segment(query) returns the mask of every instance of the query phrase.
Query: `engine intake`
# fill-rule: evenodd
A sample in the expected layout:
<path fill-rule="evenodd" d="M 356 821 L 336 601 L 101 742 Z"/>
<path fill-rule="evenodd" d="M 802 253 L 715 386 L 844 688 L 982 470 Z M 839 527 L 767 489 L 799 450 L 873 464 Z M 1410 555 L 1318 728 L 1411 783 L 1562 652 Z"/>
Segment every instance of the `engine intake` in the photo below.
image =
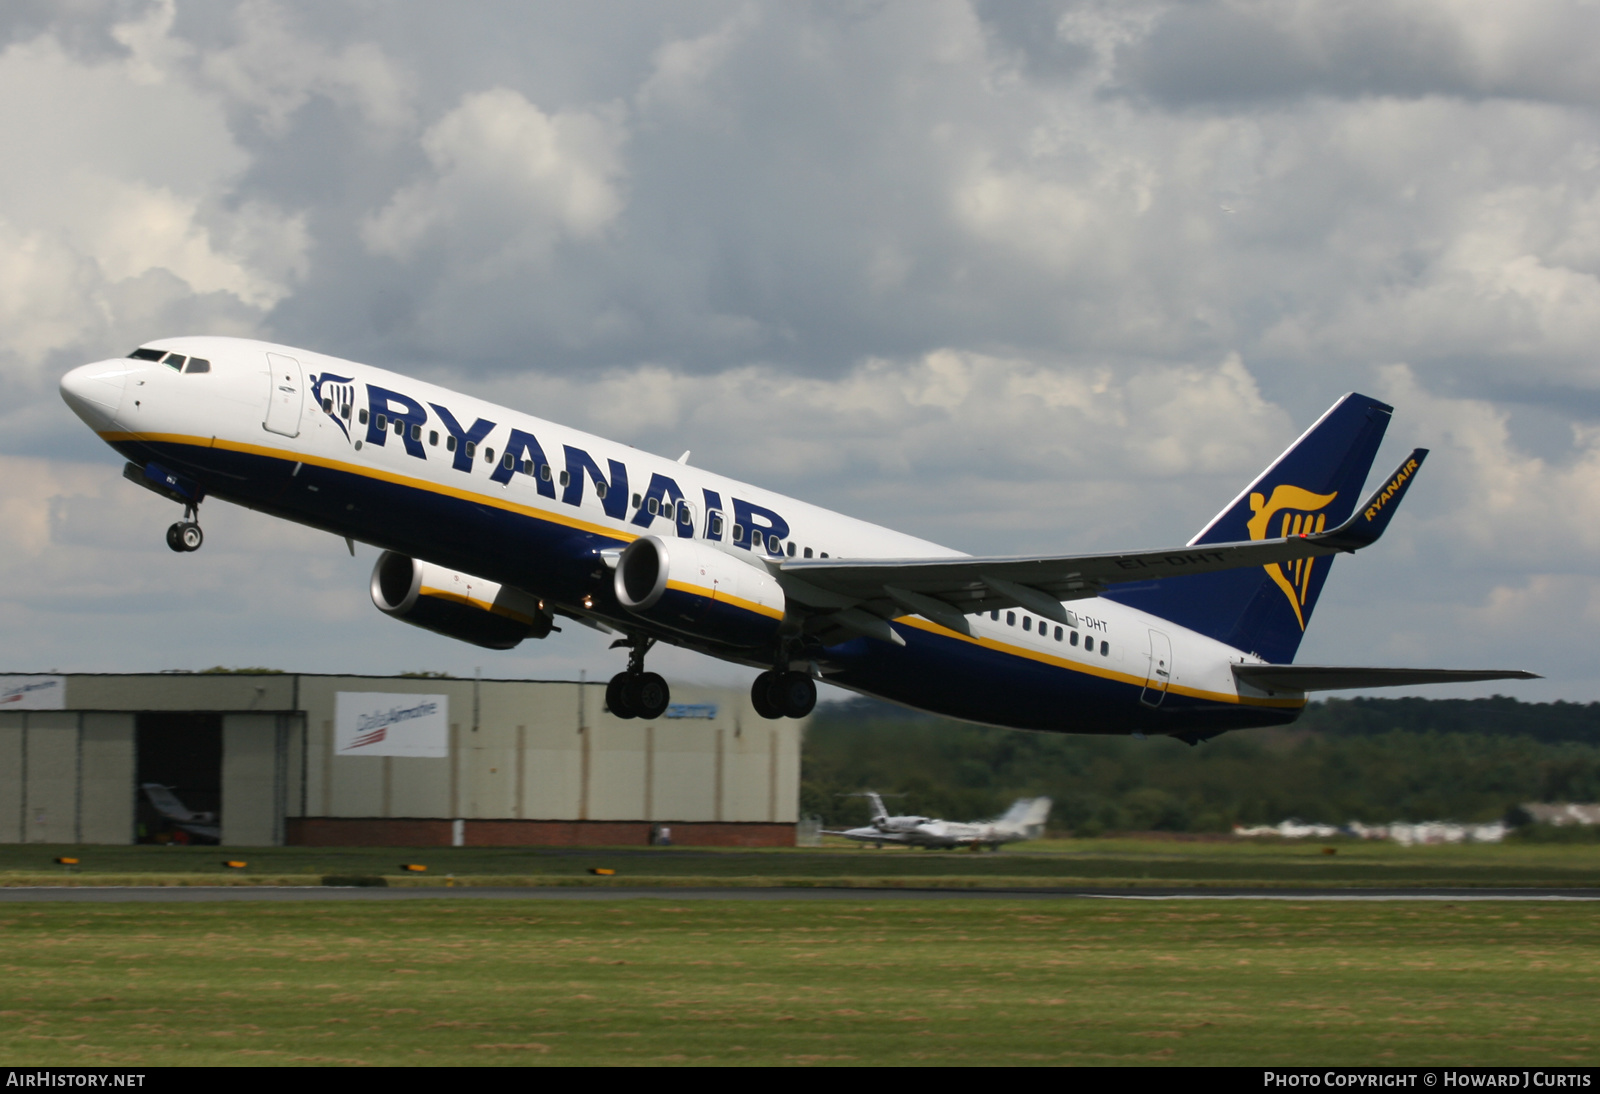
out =
<path fill-rule="evenodd" d="M 481 647 L 500 650 L 513 648 L 526 638 L 545 638 L 553 627 L 553 617 L 543 609 L 541 601 L 522 591 L 387 551 L 378 558 L 371 578 L 371 598 L 380 611 L 404 622 Z"/>
<path fill-rule="evenodd" d="M 614 577 L 614 594 L 623 607 L 640 617 L 700 639 L 741 648 L 759 647 L 768 643 L 780 627 L 787 607 L 783 591 L 766 569 L 700 540 L 645 537 L 634 541 L 620 553 Z"/>

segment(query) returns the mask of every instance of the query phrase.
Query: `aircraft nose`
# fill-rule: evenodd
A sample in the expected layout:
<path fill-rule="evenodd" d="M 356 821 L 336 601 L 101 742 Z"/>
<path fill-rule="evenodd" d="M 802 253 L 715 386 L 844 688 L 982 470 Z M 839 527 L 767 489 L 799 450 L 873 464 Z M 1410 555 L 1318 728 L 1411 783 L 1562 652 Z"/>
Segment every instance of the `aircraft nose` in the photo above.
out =
<path fill-rule="evenodd" d="M 93 428 L 101 431 L 112 424 L 119 409 L 126 385 L 127 374 L 135 370 L 129 367 L 129 362 L 119 360 L 101 362 L 78 367 L 65 374 L 60 381 L 60 391 L 65 402 L 77 415 Z"/>

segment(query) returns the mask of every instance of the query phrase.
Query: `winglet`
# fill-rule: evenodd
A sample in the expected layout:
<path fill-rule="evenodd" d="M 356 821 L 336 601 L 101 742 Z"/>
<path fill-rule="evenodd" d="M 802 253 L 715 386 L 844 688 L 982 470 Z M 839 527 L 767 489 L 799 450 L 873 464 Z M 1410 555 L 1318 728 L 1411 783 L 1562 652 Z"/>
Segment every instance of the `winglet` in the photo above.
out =
<path fill-rule="evenodd" d="M 1342 550 L 1353 551 L 1370 545 L 1380 538 L 1400 501 L 1410 486 L 1416 472 L 1427 455 L 1429 450 L 1418 448 L 1413 451 L 1392 474 L 1343 525 L 1320 536 L 1309 537 Z"/>

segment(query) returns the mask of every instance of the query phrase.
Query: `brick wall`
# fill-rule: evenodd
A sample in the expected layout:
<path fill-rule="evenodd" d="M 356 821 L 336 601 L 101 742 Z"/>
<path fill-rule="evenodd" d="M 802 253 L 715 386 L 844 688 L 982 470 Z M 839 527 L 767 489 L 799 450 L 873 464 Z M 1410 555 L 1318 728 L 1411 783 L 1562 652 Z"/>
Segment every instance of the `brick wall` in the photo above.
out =
<path fill-rule="evenodd" d="M 509 820 L 465 820 L 464 839 L 466 846 L 648 846 L 652 829 L 661 824 L 670 828 L 673 844 L 682 846 L 743 847 L 791 847 L 795 845 L 795 825 L 791 823 L 705 823 Z M 339 818 L 313 817 L 287 819 L 286 844 L 300 846 L 447 846 L 451 845 L 452 820 L 396 818 Z"/>

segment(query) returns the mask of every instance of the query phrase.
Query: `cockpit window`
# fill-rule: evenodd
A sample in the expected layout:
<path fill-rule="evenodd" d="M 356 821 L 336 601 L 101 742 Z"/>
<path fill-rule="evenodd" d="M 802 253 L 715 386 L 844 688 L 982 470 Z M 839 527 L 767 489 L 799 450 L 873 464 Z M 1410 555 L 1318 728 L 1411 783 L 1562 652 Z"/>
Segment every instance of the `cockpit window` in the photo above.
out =
<path fill-rule="evenodd" d="M 187 359 L 185 355 L 169 353 L 163 363 L 177 371 L 182 371 Z"/>
<path fill-rule="evenodd" d="M 184 370 L 185 374 L 206 373 L 210 371 L 211 366 L 209 360 L 196 357 L 191 357 L 188 362 L 187 366 Z"/>
<path fill-rule="evenodd" d="M 160 361 L 167 352 L 159 349 L 145 347 L 141 347 L 128 354 L 129 359 L 152 361 Z"/>

